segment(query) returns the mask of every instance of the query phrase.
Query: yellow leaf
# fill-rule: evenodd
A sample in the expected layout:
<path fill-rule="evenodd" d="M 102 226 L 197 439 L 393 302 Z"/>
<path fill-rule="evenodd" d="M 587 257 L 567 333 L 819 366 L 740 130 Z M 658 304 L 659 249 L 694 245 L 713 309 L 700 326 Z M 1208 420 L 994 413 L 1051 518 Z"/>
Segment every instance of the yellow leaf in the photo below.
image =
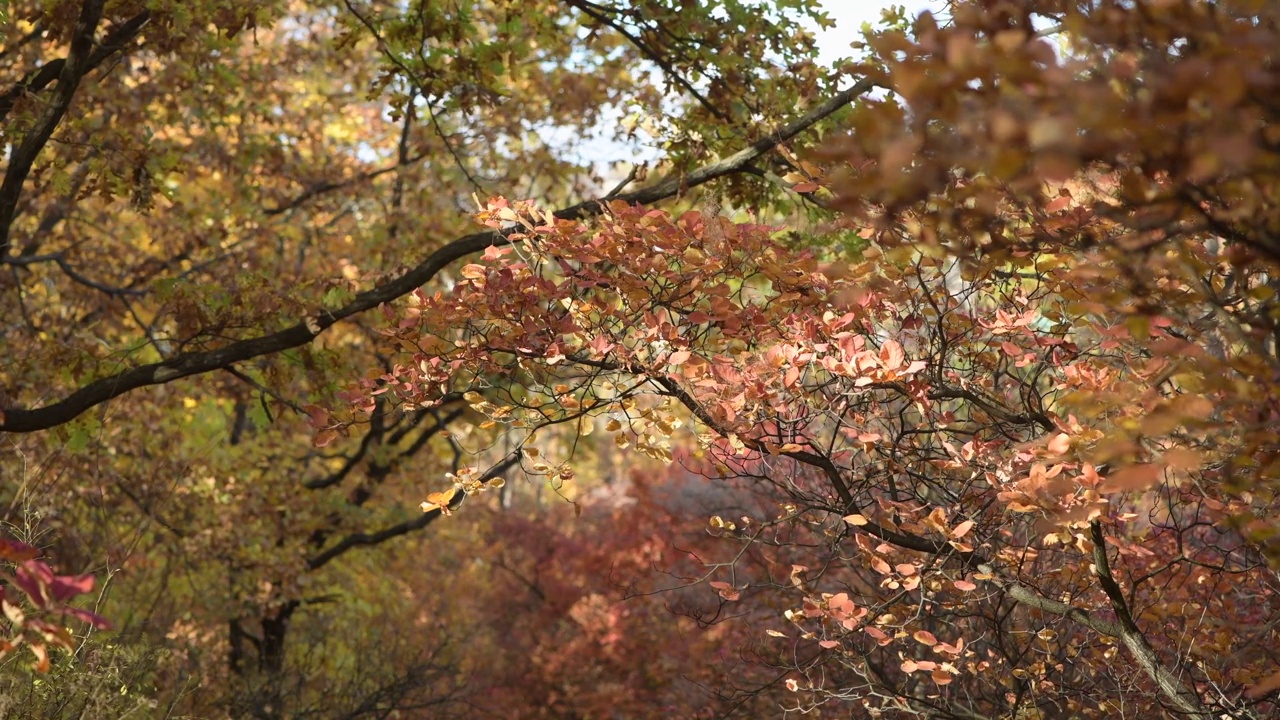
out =
<path fill-rule="evenodd" d="M 430 493 L 425 501 L 420 505 L 422 512 L 430 512 L 438 509 L 446 516 L 451 514 L 449 504 L 457 492 L 457 487 L 452 487 L 440 492 Z"/>

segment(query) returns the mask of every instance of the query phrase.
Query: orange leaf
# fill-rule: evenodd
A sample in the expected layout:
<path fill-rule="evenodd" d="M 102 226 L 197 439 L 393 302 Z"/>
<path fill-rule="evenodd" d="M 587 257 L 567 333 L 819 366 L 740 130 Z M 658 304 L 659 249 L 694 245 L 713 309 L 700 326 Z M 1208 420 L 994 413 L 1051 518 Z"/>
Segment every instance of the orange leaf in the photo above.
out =
<path fill-rule="evenodd" d="M 900 344 L 893 340 L 888 340 L 881 348 L 879 359 L 883 368 L 889 370 L 895 370 L 901 367 L 905 359 L 905 354 Z"/>
<path fill-rule="evenodd" d="M 1276 672 L 1246 690 L 1246 696 L 1252 699 L 1258 698 L 1280 689 L 1280 672 Z"/>
<path fill-rule="evenodd" d="M 1158 482 L 1161 474 L 1161 469 L 1158 465 L 1150 464 L 1140 464 L 1122 468 L 1109 474 L 1105 479 L 1100 489 L 1104 492 L 1122 492 L 1146 489 Z"/>
<path fill-rule="evenodd" d="M 1047 444 L 1047 448 L 1049 452 L 1056 455 L 1060 455 L 1066 453 L 1070 446 L 1070 437 L 1064 433 L 1059 433 L 1052 438 Z"/>
<path fill-rule="evenodd" d="M 449 504 L 458 490 L 455 486 L 444 491 L 427 494 L 427 500 L 420 505 L 422 512 L 430 512 L 438 509 L 446 516 L 451 514 Z"/>
<path fill-rule="evenodd" d="M 932 646 L 937 644 L 936 637 L 931 633 L 925 630 L 915 631 L 912 637 L 918 642 L 925 645 Z"/>
<path fill-rule="evenodd" d="M 1178 470 L 1192 470 L 1200 467 L 1203 461 L 1201 454 L 1194 450 L 1183 448 L 1173 448 L 1164 452 L 1162 458 L 1163 462 L 1173 469 Z"/>

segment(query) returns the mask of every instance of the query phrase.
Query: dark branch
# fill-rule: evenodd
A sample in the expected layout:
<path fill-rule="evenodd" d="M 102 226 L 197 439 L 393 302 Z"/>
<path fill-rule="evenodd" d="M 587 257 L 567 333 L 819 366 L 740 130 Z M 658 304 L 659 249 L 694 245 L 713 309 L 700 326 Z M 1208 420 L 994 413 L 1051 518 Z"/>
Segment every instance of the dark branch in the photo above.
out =
<path fill-rule="evenodd" d="M 105 0 L 86 0 L 75 25 L 68 52 L 57 75 L 56 93 L 29 131 L 15 145 L 11 146 L 8 167 L 0 187 L 0 255 L 8 254 L 10 229 L 16 214 L 21 191 L 38 155 L 43 149 L 66 114 L 82 77 L 90 68 L 89 63 L 97 28 L 100 21 Z"/>
<path fill-rule="evenodd" d="M 443 269 L 459 259 L 493 246 L 509 243 L 504 231 L 487 230 L 455 239 L 439 249 L 407 273 L 364 292 L 340 309 L 325 311 L 285 329 L 260 337 L 241 340 L 218 349 L 185 353 L 92 382 L 59 401 L 35 409 L 7 408 L 0 412 L 0 432 L 30 432 L 47 429 L 69 421 L 93 407 L 138 388 L 221 369 L 242 361 L 309 344 L 319 333 L 341 321 L 401 297 L 432 280 Z M 650 204 L 676 196 L 690 188 L 740 172 L 755 159 L 841 109 L 875 84 L 865 79 L 814 108 L 810 112 L 774 130 L 736 154 L 686 173 L 671 175 L 653 186 L 615 196 L 612 200 L 636 204 Z M 603 200 L 590 200 L 556 211 L 557 218 L 579 219 L 600 213 Z"/>
<path fill-rule="evenodd" d="M 316 570 L 345 553 L 357 547 L 376 545 L 423 528 L 435 521 L 443 513 L 439 508 L 421 514 L 411 519 L 381 530 L 369 533 L 356 533 L 347 536 L 331 547 L 308 560 L 308 569 Z M 481 482 L 486 482 L 502 474 L 519 462 L 519 454 L 512 454 L 493 467 L 480 478 Z M 466 497 L 463 493 L 457 493 L 450 509 L 458 507 Z"/>
<path fill-rule="evenodd" d="M 85 64 L 82 74 L 92 71 L 134 39 L 151 19 L 150 11 L 144 11 L 113 29 L 96 47 Z M 67 59 L 57 59 L 34 71 L 0 96 L 0 121 L 4 121 L 20 96 L 26 93 L 38 93 L 59 78 Z"/>

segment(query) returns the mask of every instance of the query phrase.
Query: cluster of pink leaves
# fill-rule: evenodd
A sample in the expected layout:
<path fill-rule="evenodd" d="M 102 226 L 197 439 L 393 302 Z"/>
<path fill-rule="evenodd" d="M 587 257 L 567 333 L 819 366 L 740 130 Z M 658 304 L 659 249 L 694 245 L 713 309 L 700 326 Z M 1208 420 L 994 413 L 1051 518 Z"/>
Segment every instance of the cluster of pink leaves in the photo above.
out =
<path fill-rule="evenodd" d="M 47 563 L 40 559 L 40 551 L 21 542 L 0 538 L 0 560 L 13 564 L 12 574 L 0 576 L 6 581 L 6 587 L 0 587 L 0 606 L 8 623 L 8 632 L 0 641 L 0 658 L 25 646 L 35 655 L 35 668 L 43 672 L 49 668 L 49 646 L 74 649 L 73 637 L 64 623 L 68 618 L 84 622 L 95 628 L 106 628 L 109 624 L 101 616 L 69 604 L 76 597 L 91 592 L 94 586 L 94 578 L 90 575 L 57 575 Z"/>

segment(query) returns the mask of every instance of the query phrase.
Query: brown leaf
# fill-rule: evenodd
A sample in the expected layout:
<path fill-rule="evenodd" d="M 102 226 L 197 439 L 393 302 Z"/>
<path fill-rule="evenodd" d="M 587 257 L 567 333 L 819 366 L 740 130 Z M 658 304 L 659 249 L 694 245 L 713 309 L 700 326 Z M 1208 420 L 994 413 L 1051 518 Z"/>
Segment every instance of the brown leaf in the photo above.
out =
<path fill-rule="evenodd" d="M 1101 492 L 1126 492 L 1146 489 L 1157 483 L 1161 476 L 1161 467 L 1153 464 L 1140 464 L 1128 466 L 1112 472 L 1104 479 L 1100 488 Z"/>

